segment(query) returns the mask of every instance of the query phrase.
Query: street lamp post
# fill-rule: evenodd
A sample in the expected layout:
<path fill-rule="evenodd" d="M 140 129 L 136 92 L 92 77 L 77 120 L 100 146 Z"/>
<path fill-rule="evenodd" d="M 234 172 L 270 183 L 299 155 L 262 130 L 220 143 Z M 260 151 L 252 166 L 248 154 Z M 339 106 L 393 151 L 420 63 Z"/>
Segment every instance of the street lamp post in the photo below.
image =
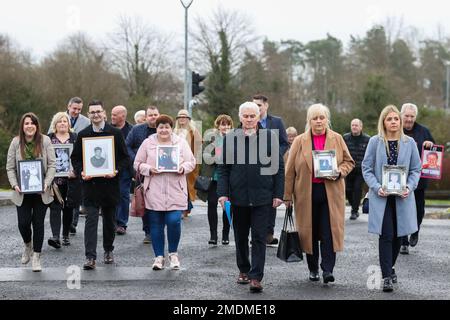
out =
<path fill-rule="evenodd" d="M 180 0 L 181 3 L 185 9 L 185 70 L 184 91 L 184 108 L 188 110 L 190 97 L 189 90 L 189 78 L 188 57 L 188 10 L 191 5 L 192 5 L 193 1 L 194 0 Z"/>
<path fill-rule="evenodd" d="M 449 108 L 449 98 L 450 80 L 450 61 L 446 61 L 445 63 L 446 67 L 446 91 L 445 98 L 446 96 L 445 109 L 448 110 Z"/>

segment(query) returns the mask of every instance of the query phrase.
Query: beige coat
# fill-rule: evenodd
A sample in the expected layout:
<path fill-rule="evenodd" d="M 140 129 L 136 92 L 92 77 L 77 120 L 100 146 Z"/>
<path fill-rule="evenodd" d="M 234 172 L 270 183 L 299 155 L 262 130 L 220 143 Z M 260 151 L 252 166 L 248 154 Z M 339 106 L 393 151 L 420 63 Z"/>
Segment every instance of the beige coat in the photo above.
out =
<path fill-rule="evenodd" d="M 44 204 L 49 204 L 53 201 L 53 197 L 50 191 L 50 187 L 56 172 L 55 166 L 56 162 L 55 152 L 49 137 L 44 135 L 43 138 L 43 142 L 42 157 L 37 159 L 42 159 L 44 168 L 44 182 L 48 187 L 46 191 L 40 195 Z M 23 159 L 22 158 L 19 145 L 19 138 L 15 137 L 11 143 L 8 151 L 6 168 L 8 177 L 11 187 L 20 186 L 17 175 L 18 161 Z M 13 192 L 12 201 L 16 206 L 21 206 L 23 201 L 23 195 L 14 190 Z"/>
<path fill-rule="evenodd" d="M 311 132 L 307 131 L 295 139 L 290 149 L 289 155 L 285 171 L 285 192 L 284 199 L 294 201 L 296 226 L 300 236 L 301 246 L 304 252 L 311 254 L 313 253 L 312 246 L 312 179 L 313 169 Z M 354 166 L 354 162 L 341 135 L 331 130 L 327 130 L 325 150 L 335 150 L 338 168 L 341 173 L 341 177 L 337 181 L 325 180 L 325 186 L 327 195 L 329 210 L 334 252 L 343 251 L 344 241 L 345 190 L 345 182 L 344 178 L 350 173 Z"/>
<path fill-rule="evenodd" d="M 195 158 L 198 164 L 194 167 L 196 168 L 186 176 L 187 180 L 188 188 L 189 200 L 192 201 L 196 200 L 197 195 L 194 187 L 196 179 L 198 176 L 200 171 L 200 167 L 202 152 L 202 137 L 199 131 L 194 128 L 194 130 L 188 130 L 187 132 L 183 129 L 175 130 L 175 134 L 179 135 L 184 137 L 188 143 Z"/>

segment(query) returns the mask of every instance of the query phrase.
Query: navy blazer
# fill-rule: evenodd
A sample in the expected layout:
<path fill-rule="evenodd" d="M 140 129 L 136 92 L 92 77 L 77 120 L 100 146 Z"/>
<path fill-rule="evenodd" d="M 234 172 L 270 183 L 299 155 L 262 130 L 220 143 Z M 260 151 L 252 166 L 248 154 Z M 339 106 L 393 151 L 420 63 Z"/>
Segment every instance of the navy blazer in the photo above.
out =
<path fill-rule="evenodd" d="M 128 153 L 130 157 L 131 163 L 134 163 L 135 158 L 138 151 L 144 140 L 148 138 L 152 134 L 156 133 L 156 128 L 150 128 L 147 123 L 143 124 L 137 125 L 133 127 L 126 138 L 126 145 Z"/>
<path fill-rule="evenodd" d="M 279 138 L 280 154 L 283 156 L 287 151 L 289 147 L 289 145 L 285 127 L 281 118 L 276 116 L 273 116 L 268 114 L 267 116 L 266 123 L 266 129 L 277 129 L 279 130 L 277 134 Z"/>

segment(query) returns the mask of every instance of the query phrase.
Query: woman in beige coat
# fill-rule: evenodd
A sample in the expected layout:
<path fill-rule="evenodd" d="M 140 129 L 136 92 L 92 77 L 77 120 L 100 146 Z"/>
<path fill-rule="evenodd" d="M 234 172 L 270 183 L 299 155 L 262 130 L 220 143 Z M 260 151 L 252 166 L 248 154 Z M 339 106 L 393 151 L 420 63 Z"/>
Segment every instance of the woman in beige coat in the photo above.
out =
<path fill-rule="evenodd" d="M 25 245 L 24 251 L 21 260 L 22 264 L 27 264 L 32 256 L 32 271 L 39 272 L 42 270 L 40 262 L 40 255 L 44 238 L 44 223 L 47 207 L 53 200 L 50 189 L 55 173 L 55 152 L 51 143 L 50 138 L 41 134 L 40 129 L 39 121 L 37 117 L 34 113 L 27 113 L 22 116 L 20 123 L 19 136 L 14 138 L 11 143 L 8 152 L 6 169 L 9 181 L 13 191 L 12 201 L 17 207 L 19 230 Z M 40 181 L 40 175 L 33 178 L 43 184 L 43 191 L 37 191 L 33 193 L 23 193 L 32 189 L 28 179 L 31 169 L 38 169 L 34 166 L 30 166 L 29 172 L 25 166 L 23 166 L 21 172 L 18 172 L 20 160 L 42 160 L 42 166 L 44 181 Z M 22 190 L 24 187 L 29 190 Z M 40 169 L 36 171 L 40 174 Z"/>
<path fill-rule="evenodd" d="M 183 109 L 178 112 L 175 125 L 174 132 L 177 135 L 185 139 L 188 143 L 195 158 L 197 163 L 201 163 L 202 139 L 201 133 L 195 127 L 187 110 Z M 196 191 L 194 187 L 197 176 L 198 177 L 200 170 L 200 164 L 197 164 L 194 170 L 187 175 L 188 193 L 188 208 L 183 211 L 183 217 L 187 217 L 190 213 L 193 207 L 192 202 L 196 200 Z"/>
<path fill-rule="evenodd" d="M 294 202 L 296 210 L 296 226 L 300 236 L 301 247 L 307 255 L 308 268 L 310 272 L 309 279 L 313 281 L 319 281 L 319 241 L 322 260 L 321 265 L 324 283 L 334 282 L 333 270 L 335 265 L 336 252 L 343 250 L 344 236 L 345 192 L 345 178 L 354 166 L 354 162 L 341 135 L 330 129 L 330 111 L 325 105 L 316 104 L 309 107 L 307 114 L 307 120 L 306 131 L 295 139 L 291 147 L 285 171 L 285 193 L 284 198 L 288 207 Z M 312 150 L 335 150 L 336 155 L 338 176 L 324 178 L 315 178 Z"/>

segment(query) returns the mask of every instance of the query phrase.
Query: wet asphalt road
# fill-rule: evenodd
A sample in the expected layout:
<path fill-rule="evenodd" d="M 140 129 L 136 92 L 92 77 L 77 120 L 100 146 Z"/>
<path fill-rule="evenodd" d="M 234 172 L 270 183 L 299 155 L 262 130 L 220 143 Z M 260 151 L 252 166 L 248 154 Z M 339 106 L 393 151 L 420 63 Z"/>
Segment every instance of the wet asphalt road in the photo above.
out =
<path fill-rule="evenodd" d="M 182 222 L 182 237 L 179 248 L 182 269 L 178 271 L 169 270 L 151 271 L 153 256 L 151 245 L 144 245 L 140 219 L 131 217 L 127 235 L 115 237 L 115 265 L 106 266 L 102 262 L 103 251 L 99 234 L 97 270 L 80 273 L 81 280 L 79 290 L 76 281 L 67 281 L 68 277 L 76 280 L 77 270 L 84 262 L 83 234 L 84 220 L 81 216 L 77 235 L 71 239 L 72 246 L 57 250 L 47 246 L 47 240 L 50 234 L 49 213 L 46 217 L 46 233 L 42 255 L 43 273 L 31 273 L 31 264 L 24 267 L 20 264 L 22 243 L 17 227 L 15 207 L 0 207 L 0 299 L 88 299 L 125 300 L 129 299 L 212 300 L 299 300 L 408 299 L 450 299 L 450 220 L 424 220 L 418 246 L 411 249 L 410 254 L 399 258 L 396 266 L 399 282 L 394 293 L 384 293 L 373 287 L 368 269 L 378 267 L 378 238 L 367 233 L 367 216 L 363 215 L 356 221 L 350 221 L 348 211 L 346 218 L 345 252 L 338 253 L 334 274 L 337 281 L 333 284 L 313 283 L 309 281 L 306 262 L 287 264 L 276 258 L 276 248 L 267 248 L 265 275 L 263 282 L 264 290 L 261 294 L 250 294 L 247 286 L 236 284 L 237 269 L 235 261 L 235 248 L 232 234 L 229 246 L 208 247 L 209 233 L 205 206 L 197 206 L 190 217 Z M 276 230 L 276 236 L 280 233 L 284 215 L 283 209 L 279 209 Z"/>

